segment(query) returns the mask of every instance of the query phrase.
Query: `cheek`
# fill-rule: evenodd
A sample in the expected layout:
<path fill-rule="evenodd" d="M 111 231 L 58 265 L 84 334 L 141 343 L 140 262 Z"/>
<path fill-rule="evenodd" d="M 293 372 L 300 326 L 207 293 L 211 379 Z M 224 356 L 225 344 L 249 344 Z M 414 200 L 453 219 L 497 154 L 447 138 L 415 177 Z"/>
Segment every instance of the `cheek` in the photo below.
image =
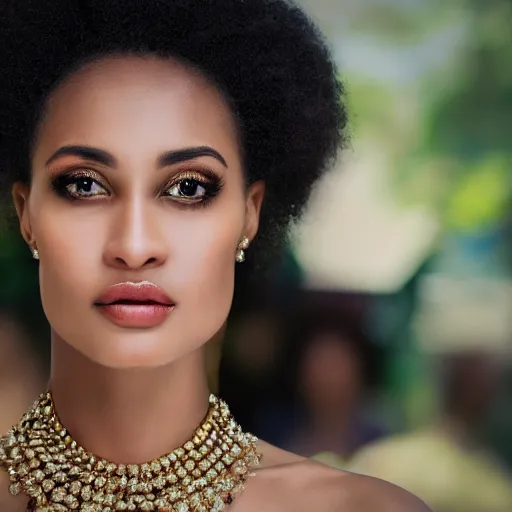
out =
<path fill-rule="evenodd" d="M 207 220 L 206 215 L 203 222 L 192 221 L 181 223 L 179 229 L 173 229 L 173 240 L 169 256 L 169 284 L 176 287 L 177 299 L 181 298 L 184 306 L 190 306 L 204 319 L 205 315 L 213 315 L 222 314 L 226 317 L 232 300 L 234 281 L 235 255 L 243 224 L 243 215 L 235 215 L 221 219 L 214 216 Z"/>
<path fill-rule="evenodd" d="M 39 249 L 41 254 L 40 273 L 40 281 L 41 293 L 45 310 L 69 310 L 76 306 L 81 306 L 86 301 L 89 305 L 94 293 L 98 293 L 98 273 L 102 258 L 102 249 L 105 238 L 105 222 L 94 222 L 94 216 L 88 218 L 87 213 L 69 212 L 65 213 L 48 208 L 41 209 L 35 224 Z"/>
<path fill-rule="evenodd" d="M 176 316 L 168 323 L 166 339 L 172 339 L 178 334 L 180 338 L 181 350 L 186 351 L 199 347 L 213 337 L 226 321 L 233 300 L 236 249 L 243 229 L 244 217 L 244 206 L 234 201 L 230 204 L 229 215 L 227 210 L 212 208 L 185 214 L 169 231 L 169 251 L 165 274 L 169 292 L 177 302 Z"/>

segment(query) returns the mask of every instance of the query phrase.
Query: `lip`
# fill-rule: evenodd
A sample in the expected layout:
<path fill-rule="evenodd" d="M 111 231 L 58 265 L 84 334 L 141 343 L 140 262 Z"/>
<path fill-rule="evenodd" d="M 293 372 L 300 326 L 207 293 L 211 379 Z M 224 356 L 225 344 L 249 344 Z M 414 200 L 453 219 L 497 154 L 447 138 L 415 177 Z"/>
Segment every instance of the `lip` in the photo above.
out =
<path fill-rule="evenodd" d="M 154 327 L 164 322 L 176 305 L 171 298 L 158 286 L 148 281 L 141 282 L 125 282 L 110 286 L 99 299 L 93 305 L 109 320 L 120 327 L 143 328 Z"/>

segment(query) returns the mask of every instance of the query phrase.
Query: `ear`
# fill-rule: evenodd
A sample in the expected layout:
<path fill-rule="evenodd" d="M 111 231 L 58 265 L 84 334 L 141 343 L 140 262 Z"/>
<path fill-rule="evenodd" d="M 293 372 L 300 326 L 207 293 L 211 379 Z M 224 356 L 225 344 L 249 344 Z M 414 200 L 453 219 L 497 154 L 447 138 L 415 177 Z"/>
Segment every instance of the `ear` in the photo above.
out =
<path fill-rule="evenodd" d="M 12 188 L 12 197 L 19 221 L 21 234 L 29 246 L 32 246 L 34 242 L 30 220 L 28 204 L 29 193 L 30 193 L 29 185 L 22 182 L 16 182 Z"/>
<path fill-rule="evenodd" d="M 246 197 L 246 214 L 245 225 L 243 235 L 247 237 L 251 242 L 255 237 L 258 230 L 261 210 L 265 193 L 265 183 L 262 181 L 257 181 L 249 186 Z"/>

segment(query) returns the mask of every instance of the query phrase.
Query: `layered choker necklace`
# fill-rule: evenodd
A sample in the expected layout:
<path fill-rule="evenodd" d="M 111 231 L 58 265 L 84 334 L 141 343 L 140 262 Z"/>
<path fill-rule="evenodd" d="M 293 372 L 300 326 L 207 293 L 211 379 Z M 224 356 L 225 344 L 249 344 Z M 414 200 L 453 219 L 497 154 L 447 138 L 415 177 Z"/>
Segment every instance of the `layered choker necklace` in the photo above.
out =
<path fill-rule="evenodd" d="M 8 472 L 11 482 L 9 490 L 12 495 L 24 494 L 29 497 L 28 511 L 47 512 L 64 512 L 76 510 L 88 512 L 141 511 L 179 512 L 222 512 L 241 491 L 248 477 L 261 460 L 261 455 L 257 450 L 257 438 L 243 431 L 235 421 L 224 401 L 210 395 L 208 413 L 189 441 L 169 454 L 144 464 L 134 465 L 115 464 L 90 454 L 75 442 L 60 422 L 55 412 L 51 393 L 47 392 L 40 397 L 17 425 L 4 437 L 0 438 L 0 467 Z"/>

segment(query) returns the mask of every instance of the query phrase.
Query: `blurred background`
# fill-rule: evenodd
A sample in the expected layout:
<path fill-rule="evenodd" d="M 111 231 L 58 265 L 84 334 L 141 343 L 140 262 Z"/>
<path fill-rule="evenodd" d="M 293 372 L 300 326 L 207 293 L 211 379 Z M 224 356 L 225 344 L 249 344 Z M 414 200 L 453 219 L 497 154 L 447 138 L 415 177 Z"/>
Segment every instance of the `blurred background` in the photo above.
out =
<path fill-rule="evenodd" d="M 210 346 L 212 385 L 228 402 L 244 427 L 270 442 L 342 469 L 387 479 L 419 495 L 437 512 L 512 512 L 512 22 L 512 0 L 300 0 L 328 36 L 345 81 L 351 116 L 351 146 L 315 191 L 303 222 L 296 227 L 284 254 L 267 282 L 251 290 L 245 302 L 234 311 L 223 343 L 216 340 Z M 6 431 L 44 387 L 48 366 L 48 330 L 38 301 L 36 264 L 15 230 L 2 229 L 0 237 L 0 430 Z M 220 375 L 216 372 L 221 348 L 223 352 Z"/>

